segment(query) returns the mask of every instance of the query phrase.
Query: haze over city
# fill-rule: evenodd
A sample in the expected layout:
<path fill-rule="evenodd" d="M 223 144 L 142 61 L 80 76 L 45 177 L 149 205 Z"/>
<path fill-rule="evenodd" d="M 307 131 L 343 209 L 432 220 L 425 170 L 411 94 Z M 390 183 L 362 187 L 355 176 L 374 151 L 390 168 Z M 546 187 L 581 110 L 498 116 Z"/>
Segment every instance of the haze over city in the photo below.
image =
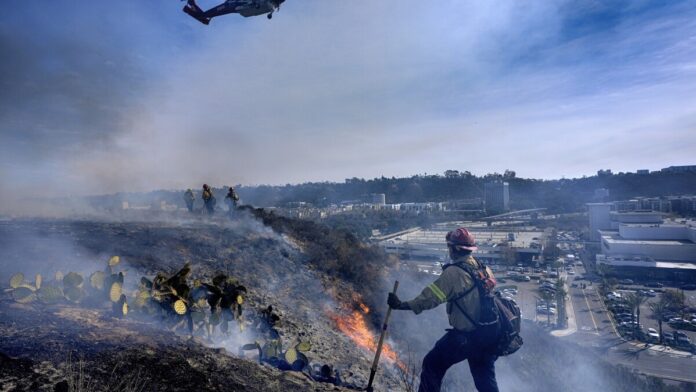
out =
<path fill-rule="evenodd" d="M 522 177 L 542 178 L 579 177 L 607 167 L 617 172 L 690 164 L 696 150 L 696 108 L 693 104 L 696 85 L 696 8 L 693 1 L 616 1 L 492 2 L 458 1 L 427 2 L 287 1 L 271 22 L 263 18 L 216 19 L 204 29 L 192 18 L 182 18 L 179 5 L 168 1 L 87 2 L 78 6 L 69 1 L 27 2 L 9 0 L 0 18 L 0 177 L 3 197 L 18 191 L 54 196 L 186 188 L 204 181 L 216 184 L 276 184 L 444 172 L 448 169 L 467 170 L 479 175 L 513 169 Z"/>

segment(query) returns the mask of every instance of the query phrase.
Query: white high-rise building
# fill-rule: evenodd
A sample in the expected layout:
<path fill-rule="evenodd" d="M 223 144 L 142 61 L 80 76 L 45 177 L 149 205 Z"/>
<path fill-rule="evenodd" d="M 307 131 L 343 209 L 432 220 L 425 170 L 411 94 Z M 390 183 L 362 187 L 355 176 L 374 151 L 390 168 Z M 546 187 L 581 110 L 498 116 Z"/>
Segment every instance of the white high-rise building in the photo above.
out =
<path fill-rule="evenodd" d="M 589 217 L 590 240 L 598 242 L 601 239 L 599 230 L 607 230 L 611 229 L 611 223 L 610 216 L 612 203 L 588 203 Z"/>

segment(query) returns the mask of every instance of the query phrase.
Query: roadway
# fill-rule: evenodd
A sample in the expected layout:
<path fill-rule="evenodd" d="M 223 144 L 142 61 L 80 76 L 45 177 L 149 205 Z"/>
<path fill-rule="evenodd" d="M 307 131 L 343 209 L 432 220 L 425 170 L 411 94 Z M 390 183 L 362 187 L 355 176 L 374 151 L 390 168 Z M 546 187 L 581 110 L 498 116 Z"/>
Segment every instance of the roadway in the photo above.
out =
<path fill-rule="evenodd" d="M 613 363 L 619 363 L 636 369 L 641 373 L 667 379 L 696 383 L 696 356 L 679 352 L 659 346 L 639 344 L 626 341 L 620 338 L 599 294 L 597 285 L 592 284 L 583 289 L 580 283 L 590 284 L 585 280 L 577 280 L 578 287 L 570 287 L 570 295 L 577 323 L 577 332 L 564 338 L 572 340 L 584 346 L 592 347 L 603 357 Z"/>

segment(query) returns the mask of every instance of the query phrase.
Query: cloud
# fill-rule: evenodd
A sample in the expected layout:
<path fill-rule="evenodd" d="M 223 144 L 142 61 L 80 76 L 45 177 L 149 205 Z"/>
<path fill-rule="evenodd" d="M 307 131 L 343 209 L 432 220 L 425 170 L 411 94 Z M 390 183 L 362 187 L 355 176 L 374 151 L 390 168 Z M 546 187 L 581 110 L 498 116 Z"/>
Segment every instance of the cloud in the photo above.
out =
<path fill-rule="evenodd" d="M 546 177 L 587 175 L 604 166 L 623 171 L 689 163 L 696 146 L 689 135 L 694 129 L 693 93 L 696 82 L 694 11 L 687 2 L 622 2 L 611 9 L 593 1 L 521 3 L 512 0 L 493 3 L 469 1 L 418 2 L 318 1 L 287 1 L 273 20 L 224 16 L 203 27 L 169 3 L 97 2 L 75 12 L 59 1 L 47 12 L 37 13 L 33 6 L 16 1 L 23 22 L 13 24 L 8 17 L 0 17 L 0 53 L 11 60 L 1 65 L 0 84 L 10 87 L 0 94 L 1 183 L 21 183 L 28 189 L 40 181 L 51 194 L 88 193 L 187 187 L 200 183 L 279 183 L 439 172 L 452 168 L 481 174 L 511 168 L 523 176 Z"/>

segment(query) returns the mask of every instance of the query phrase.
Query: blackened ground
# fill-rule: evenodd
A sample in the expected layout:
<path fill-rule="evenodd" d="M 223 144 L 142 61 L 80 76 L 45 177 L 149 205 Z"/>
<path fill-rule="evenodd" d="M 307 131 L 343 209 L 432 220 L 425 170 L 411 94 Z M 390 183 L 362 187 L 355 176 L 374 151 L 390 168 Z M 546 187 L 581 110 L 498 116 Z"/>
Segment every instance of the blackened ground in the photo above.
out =
<path fill-rule="evenodd" d="M 342 390 L 332 385 L 311 382 L 301 373 L 280 371 L 254 362 L 233 357 L 221 349 L 206 348 L 194 340 L 183 338 L 142 323 L 109 318 L 97 310 L 62 305 L 48 308 L 17 304 L 4 297 L 0 302 L 0 314 L 7 315 L 0 320 L 0 391 L 53 391 L 57 384 L 82 377 L 85 390 L 94 391 L 134 390 L 149 391 L 324 391 Z"/>
<path fill-rule="evenodd" d="M 157 222 L 111 222 L 56 220 L 32 220 L 0 222 L 0 287 L 6 288 L 10 275 L 22 271 L 30 282 L 37 272 L 49 280 L 56 271 L 78 271 L 85 275 L 103 268 L 110 255 L 121 255 L 122 266 L 128 270 L 125 278 L 126 288 L 132 289 L 142 275 L 151 277 L 157 272 L 174 273 L 188 260 L 192 265 L 192 278 L 209 279 L 219 270 L 237 278 L 249 291 L 244 304 L 246 314 L 272 304 L 281 317 L 280 331 L 286 346 L 298 340 L 309 341 L 313 348 L 308 354 L 310 361 L 317 364 L 329 364 L 341 370 L 345 381 L 358 385 L 366 385 L 372 354 L 359 348 L 336 328 L 326 311 L 339 311 L 342 305 L 353 301 L 354 285 L 339 277 L 339 273 L 327 267 L 337 260 L 350 261 L 349 255 L 360 259 L 360 251 L 348 251 L 346 240 L 326 250 L 312 241 L 328 241 L 334 235 L 324 236 L 326 228 L 279 220 L 268 214 L 265 220 L 269 225 L 283 221 L 285 225 L 276 232 L 248 213 L 232 221 L 225 219 L 194 219 Z M 22 332 L 10 334 L 15 314 L 8 318 L 0 317 L 4 329 L 0 331 L 1 351 L 10 356 L 30 359 L 34 363 L 41 363 L 36 354 L 45 349 L 53 364 L 65 362 L 70 350 L 88 360 L 93 351 L 101 352 L 102 337 L 100 328 L 90 329 L 90 335 L 67 333 L 64 324 L 55 324 L 54 317 L 61 312 L 71 312 L 69 327 L 79 329 L 78 322 L 89 325 L 100 319 L 103 309 L 58 310 L 33 303 L 21 308 L 25 312 L 50 315 L 41 320 L 53 328 L 33 330 L 28 322 Z M 159 336 L 155 332 L 145 334 L 147 341 L 140 342 L 138 333 L 128 333 L 121 349 L 151 368 L 159 355 L 164 355 L 175 349 L 160 345 L 156 355 L 148 360 L 138 345 Z M 108 339 L 108 333 L 125 328 L 130 331 L 157 327 L 138 324 L 128 319 L 105 323 L 111 332 L 104 331 L 111 348 L 116 342 Z M 398 383 L 396 376 L 387 374 L 379 377 L 379 386 L 392 386 Z M 366 282 L 379 275 L 372 274 L 361 280 Z M 326 267 L 315 267 L 322 264 L 321 257 L 326 257 Z M 101 355 L 99 361 L 106 362 L 110 355 Z M 367 246 L 360 244 L 357 248 L 372 252 Z M 159 369 L 155 374 L 169 375 L 165 370 Z M 104 370 L 113 364 L 105 362 Z M 293 380 L 294 375 L 282 375 Z M 174 334 L 163 333 L 167 338 Z"/>

